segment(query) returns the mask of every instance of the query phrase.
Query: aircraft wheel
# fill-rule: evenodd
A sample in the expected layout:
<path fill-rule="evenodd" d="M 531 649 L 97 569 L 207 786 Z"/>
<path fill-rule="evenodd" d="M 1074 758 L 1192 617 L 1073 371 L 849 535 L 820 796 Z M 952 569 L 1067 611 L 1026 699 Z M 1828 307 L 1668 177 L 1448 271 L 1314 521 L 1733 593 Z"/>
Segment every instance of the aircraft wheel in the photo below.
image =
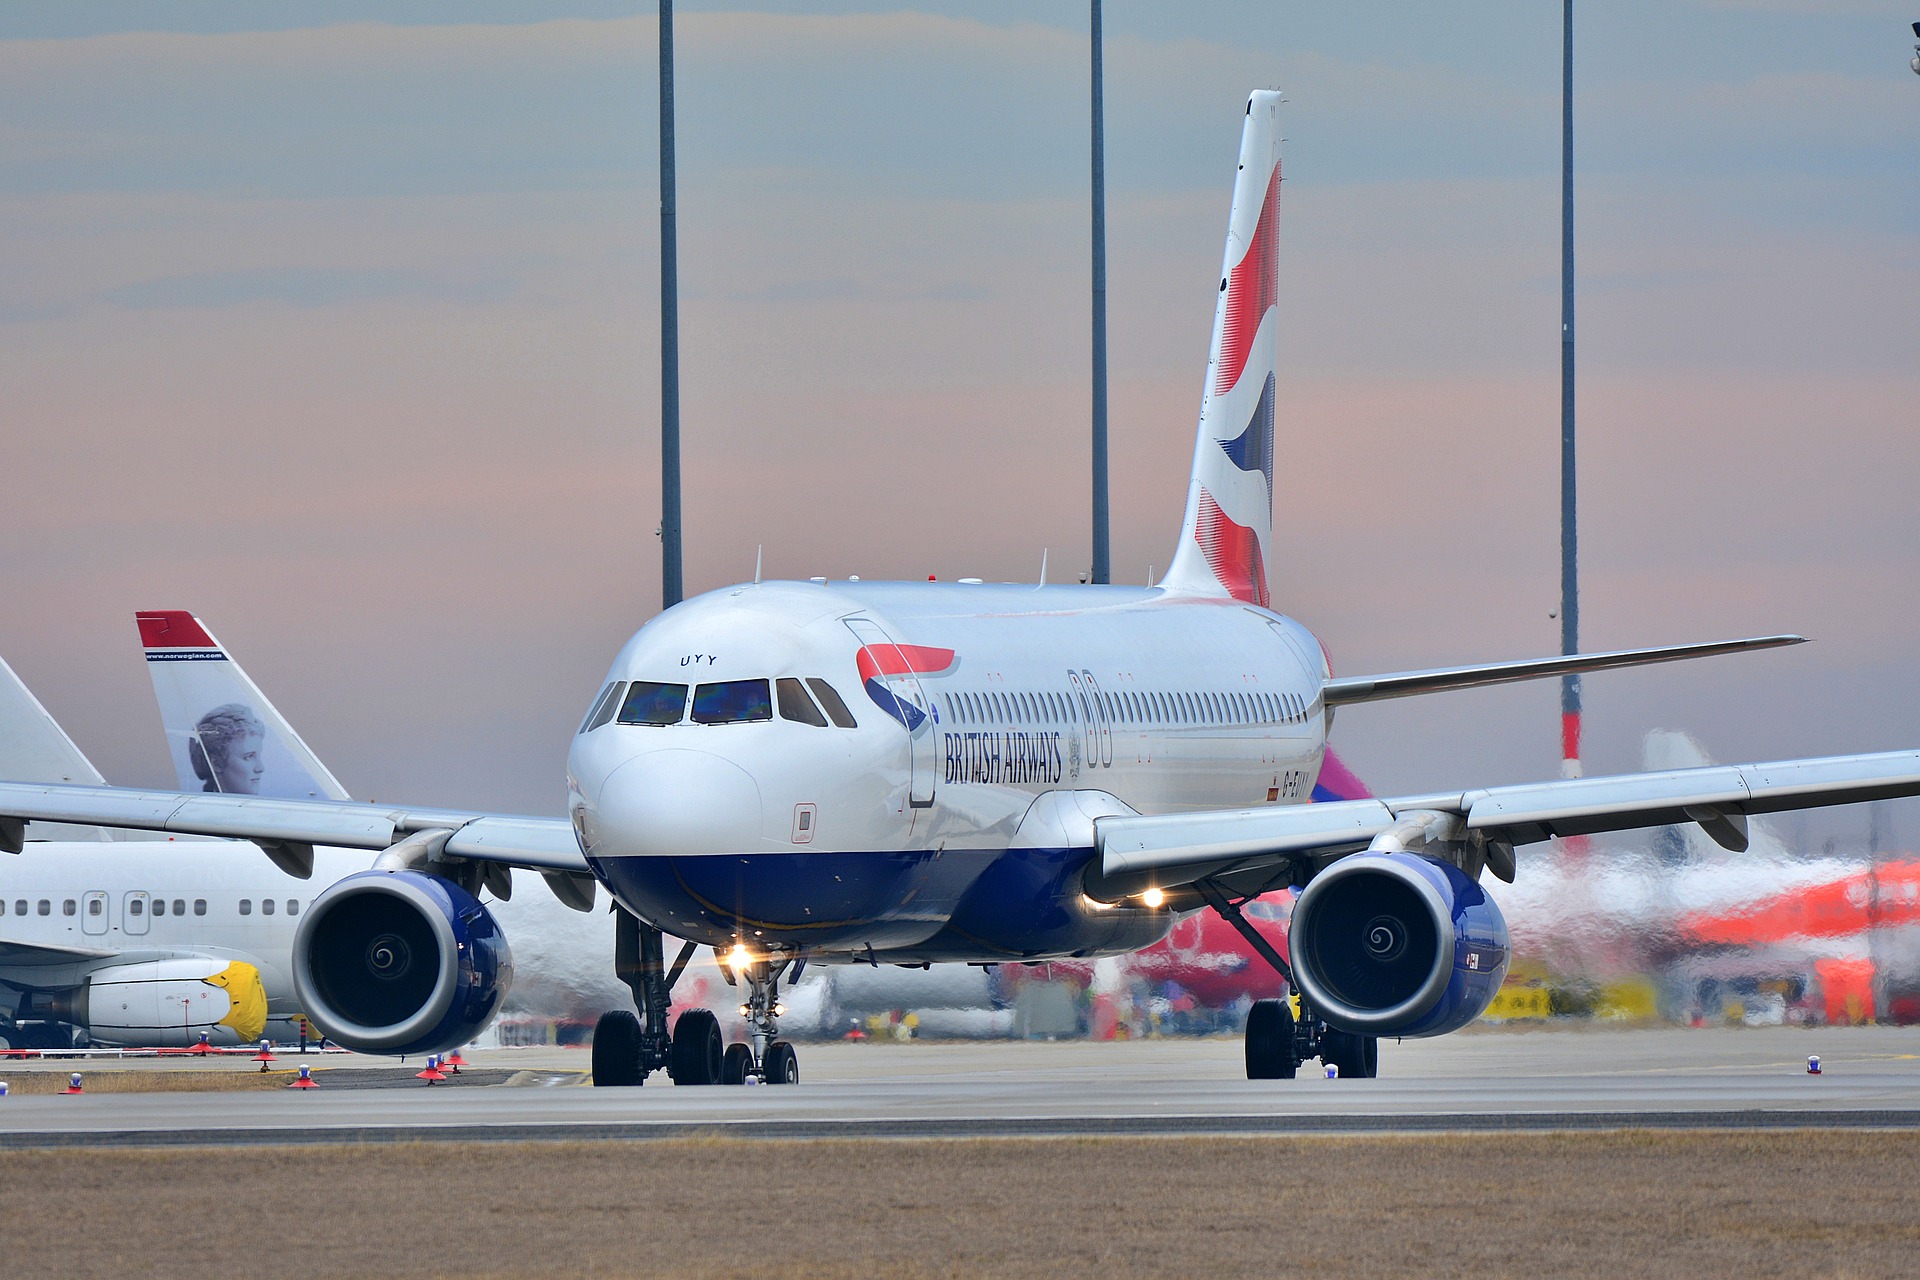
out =
<path fill-rule="evenodd" d="M 683 1013 L 674 1026 L 671 1038 L 670 1075 L 676 1085 L 712 1085 L 720 1080 L 723 1062 L 723 1041 L 716 1016 L 709 1010 L 695 1009 Z"/>
<path fill-rule="evenodd" d="M 744 1043 L 737 1042 L 727 1046 L 722 1061 L 720 1073 L 720 1083 L 727 1085 L 742 1085 L 753 1070 L 752 1050 Z"/>
<path fill-rule="evenodd" d="M 638 1019 L 633 1012 L 621 1010 L 604 1013 L 598 1020 L 592 1042 L 591 1080 L 594 1086 L 637 1086 L 643 1083 L 644 1075 L 640 1067 L 640 1029 Z"/>
<path fill-rule="evenodd" d="M 796 1051 L 790 1043 L 782 1040 L 773 1042 L 768 1049 L 765 1067 L 767 1084 L 797 1084 L 800 1078 Z"/>
<path fill-rule="evenodd" d="M 1354 1033 L 1328 1030 L 1322 1061 L 1337 1067 L 1341 1078 L 1376 1078 L 1378 1073 L 1378 1038 Z"/>
<path fill-rule="evenodd" d="M 1246 1071 L 1249 1079 L 1290 1079 L 1296 1076 L 1298 1063 L 1294 1055 L 1294 1020 L 1290 1005 L 1284 1000 L 1266 999 L 1257 1001 L 1251 1007 L 1246 1025 L 1245 1042 Z"/>

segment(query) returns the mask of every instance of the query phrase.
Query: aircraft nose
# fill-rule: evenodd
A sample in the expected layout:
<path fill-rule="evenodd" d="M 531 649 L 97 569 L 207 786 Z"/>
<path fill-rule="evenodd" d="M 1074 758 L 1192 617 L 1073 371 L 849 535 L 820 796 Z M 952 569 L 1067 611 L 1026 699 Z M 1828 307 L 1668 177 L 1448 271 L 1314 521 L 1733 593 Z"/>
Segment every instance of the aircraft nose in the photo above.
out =
<path fill-rule="evenodd" d="M 700 750 L 669 749 L 649 752 L 621 764 L 604 782 L 598 795 L 594 855 L 606 857 L 641 856 L 757 851 L 762 835 L 760 792 L 753 776 L 729 759 Z"/>

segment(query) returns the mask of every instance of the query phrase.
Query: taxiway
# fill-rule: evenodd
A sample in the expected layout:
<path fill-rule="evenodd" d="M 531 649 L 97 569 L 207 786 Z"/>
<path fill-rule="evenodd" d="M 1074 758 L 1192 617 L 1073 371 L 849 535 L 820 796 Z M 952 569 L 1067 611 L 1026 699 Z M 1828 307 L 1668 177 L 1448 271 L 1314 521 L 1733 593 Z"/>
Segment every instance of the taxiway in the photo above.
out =
<path fill-rule="evenodd" d="M 740 1138 L 801 1138 L 1413 1132 L 1443 1130 L 1647 1128 L 1920 1127 L 1920 1028 L 1801 1029 L 1486 1031 L 1382 1047 L 1379 1080 L 1327 1080 L 1309 1065 L 1295 1081 L 1253 1082 L 1240 1078 L 1239 1043 L 1223 1039 L 1095 1043 L 824 1044 L 802 1046 L 803 1083 L 796 1087 L 674 1088 L 661 1077 L 643 1088 L 585 1088 L 585 1054 L 575 1049 L 474 1050 L 470 1079 L 409 1087 L 387 1059 L 312 1057 L 320 1088 L 302 1093 L 259 1085 L 244 1062 L 126 1064 L 130 1070 L 228 1072 L 233 1090 L 92 1093 L 79 1097 L 15 1095 L 0 1101 L 0 1146 L 266 1144 L 423 1140 L 634 1139 L 721 1133 Z M 1806 1073 L 1809 1054 L 1822 1056 L 1823 1074 Z"/>

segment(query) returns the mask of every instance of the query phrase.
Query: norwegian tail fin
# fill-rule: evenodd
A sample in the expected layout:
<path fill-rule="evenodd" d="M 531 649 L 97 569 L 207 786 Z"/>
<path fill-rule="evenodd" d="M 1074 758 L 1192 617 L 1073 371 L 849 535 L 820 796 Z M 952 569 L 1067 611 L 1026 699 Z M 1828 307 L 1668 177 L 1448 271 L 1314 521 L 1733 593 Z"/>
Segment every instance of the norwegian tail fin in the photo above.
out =
<path fill-rule="evenodd" d="M 347 792 L 197 618 L 185 611 L 138 612 L 136 619 L 181 790 L 263 795 L 283 798 L 350 799 Z"/>
<path fill-rule="evenodd" d="M 1229 597 L 1264 607 L 1269 603 L 1268 565 L 1272 534 L 1275 375 L 1277 362 L 1277 219 L 1280 190 L 1280 93 L 1256 90 L 1248 101 L 1184 523 L 1174 558 L 1162 585 L 1181 594 Z"/>

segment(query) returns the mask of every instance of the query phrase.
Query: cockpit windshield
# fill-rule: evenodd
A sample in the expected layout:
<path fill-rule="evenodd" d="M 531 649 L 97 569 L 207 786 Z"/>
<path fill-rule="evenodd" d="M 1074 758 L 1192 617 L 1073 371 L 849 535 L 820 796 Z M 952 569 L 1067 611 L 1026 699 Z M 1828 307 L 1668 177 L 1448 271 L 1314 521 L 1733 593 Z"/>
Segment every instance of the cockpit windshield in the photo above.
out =
<path fill-rule="evenodd" d="M 763 721 L 772 719 L 772 704 L 768 681 L 764 678 L 699 685 L 695 692 L 692 709 L 692 720 L 697 724 L 708 725 Z"/>
<path fill-rule="evenodd" d="M 635 681 L 631 686 L 618 716 L 618 723 L 625 725 L 669 725 L 678 723 L 683 717 L 687 701 L 688 685 L 641 681 Z"/>

